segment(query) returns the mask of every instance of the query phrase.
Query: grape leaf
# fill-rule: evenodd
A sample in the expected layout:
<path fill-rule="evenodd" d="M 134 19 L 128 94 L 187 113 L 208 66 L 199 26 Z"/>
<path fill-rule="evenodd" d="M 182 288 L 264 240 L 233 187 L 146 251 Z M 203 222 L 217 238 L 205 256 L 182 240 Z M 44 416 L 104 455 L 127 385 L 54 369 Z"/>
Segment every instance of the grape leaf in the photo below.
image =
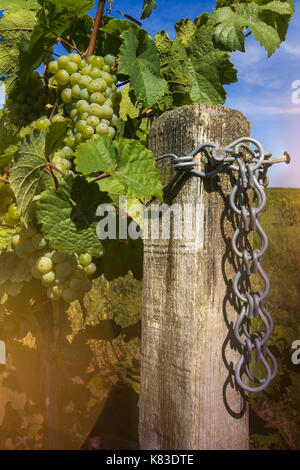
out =
<path fill-rule="evenodd" d="M 11 124 L 7 126 L 3 117 L 0 120 L 0 167 L 4 167 L 8 166 L 13 158 L 15 153 L 17 149 L 17 145 L 19 141 L 18 130 L 16 127 Z"/>
<path fill-rule="evenodd" d="M 52 155 L 56 150 L 60 149 L 63 145 L 66 134 L 67 126 L 68 128 L 69 119 L 65 119 L 64 121 L 60 121 L 58 122 L 52 123 L 46 134 L 45 149 L 45 155 L 48 156 Z"/>
<path fill-rule="evenodd" d="M 225 103 L 226 97 L 226 92 L 222 84 L 228 84 L 237 81 L 237 73 L 229 59 L 229 55 L 226 52 L 217 50 L 214 43 L 213 38 L 214 33 L 213 28 L 207 27 L 198 29 L 193 37 L 188 41 L 187 54 L 187 69 L 189 73 L 190 92 L 190 96 L 193 102 L 199 102 L 214 105 Z"/>
<path fill-rule="evenodd" d="M 160 77 L 160 63 L 158 54 L 153 40 L 141 30 L 137 38 L 133 31 L 129 30 L 121 34 L 124 42 L 120 49 L 119 72 L 122 74 L 129 75 L 131 80 L 131 85 L 137 98 L 142 100 L 146 107 L 150 107 L 168 91 L 168 86 L 166 81 Z"/>
<path fill-rule="evenodd" d="M 122 98 L 120 104 L 120 106 L 119 115 L 122 120 L 127 121 L 127 116 L 131 117 L 129 118 L 134 118 L 138 117 L 140 112 L 138 108 L 135 106 L 131 100 L 129 92 L 130 92 L 130 87 L 131 86 L 127 85 L 121 90 L 121 94 Z"/>
<path fill-rule="evenodd" d="M 126 193 L 129 198 L 144 198 L 151 199 L 152 195 L 162 199 L 162 189 L 159 170 L 155 166 L 155 159 L 153 153 L 136 140 L 124 139 L 114 142 L 109 137 L 105 136 L 99 139 L 82 144 L 77 148 L 75 160 L 77 171 L 87 175 L 104 172 L 110 174 L 112 178 L 124 185 L 126 189 Z"/>
<path fill-rule="evenodd" d="M 58 190 L 52 189 L 47 189 L 37 204 L 37 218 L 42 227 L 45 238 L 48 239 L 53 248 L 67 254 L 88 252 L 92 255 L 97 256 L 102 249 L 102 245 L 96 234 L 96 228 L 98 221 L 96 215 L 97 208 L 100 204 L 110 202 L 105 193 L 101 193 L 100 189 L 96 183 L 88 183 L 84 177 L 79 176 L 73 177 L 71 174 L 63 183 Z"/>
<path fill-rule="evenodd" d="M 45 157 L 46 133 L 35 130 L 32 134 L 25 136 L 20 143 L 13 162 L 10 167 L 10 183 L 15 195 L 18 208 L 22 222 L 27 223 L 29 211 L 34 197 L 38 195 L 49 187 L 53 186 L 54 182 L 45 165 L 46 160 Z"/>
<path fill-rule="evenodd" d="M 0 0 L 0 10 L 3 10 L 7 9 L 11 12 L 14 12 L 20 9 L 22 9 L 39 10 L 41 7 L 38 1 L 39 0 Z"/>
<path fill-rule="evenodd" d="M 0 254 L 4 251 L 10 251 L 11 249 L 11 239 L 12 237 L 19 229 L 15 227 L 9 227 L 5 225 L 0 225 Z"/>
<path fill-rule="evenodd" d="M 1 258 L 1 267 L 0 284 L 9 281 L 16 283 L 25 281 L 29 282 L 32 278 L 29 265 L 27 260 L 21 259 L 14 253 L 6 253 L 1 255 L 0 260 Z"/>
<path fill-rule="evenodd" d="M 131 28 L 137 36 L 140 29 L 135 23 L 124 19 L 120 19 L 110 18 L 104 17 L 103 21 L 104 25 L 100 27 L 98 37 L 96 48 L 96 55 L 104 55 L 108 52 L 116 56 L 119 56 L 119 51 L 122 44 L 122 34 Z"/>
<path fill-rule="evenodd" d="M 143 19 L 148 18 L 151 14 L 153 10 L 157 8 L 157 4 L 155 0 L 144 0 L 143 2 L 143 6 L 142 13 L 140 18 Z"/>
<path fill-rule="evenodd" d="M 0 20 L 0 34 L 1 38 L 0 47 L 0 76 L 5 76 L 5 90 L 7 94 L 13 93 L 16 89 L 20 81 L 27 81 L 28 77 L 34 66 L 38 61 L 38 57 L 41 50 L 28 52 L 23 46 L 30 36 L 36 23 L 36 16 L 35 12 L 24 9 L 13 12 L 5 11 L 3 16 Z"/>
<path fill-rule="evenodd" d="M 268 3 L 264 5 L 258 5 L 252 2 L 235 4 L 230 7 L 217 8 L 210 17 L 208 24 L 215 26 L 215 39 L 221 43 L 230 50 L 236 50 L 245 51 L 245 36 L 243 32 L 243 28 L 250 28 L 255 38 L 266 49 L 269 57 L 275 52 L 276 48 L 280 45 L 282 38 L 279 32 L 279 26 L 273 17 L 275 13 L 279 18 L 284 17 L 283 21 L 288 25 L 290 19 L 293 14 L 293 9 L 289 2 L 281 2 L 277 0 Z"/>

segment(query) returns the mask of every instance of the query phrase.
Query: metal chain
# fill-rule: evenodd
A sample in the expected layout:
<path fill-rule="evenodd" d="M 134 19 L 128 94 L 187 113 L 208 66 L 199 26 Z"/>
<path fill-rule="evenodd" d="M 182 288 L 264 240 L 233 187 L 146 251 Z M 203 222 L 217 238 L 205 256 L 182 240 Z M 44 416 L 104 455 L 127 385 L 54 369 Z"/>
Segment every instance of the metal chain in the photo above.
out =
<path fill-rule="evenodd" d="M 273 321 L 271 316 L 265 308 L 265 300 L 270 288 L 270 283 L 267 275 L 262 266 L 262 258 L 268 247 L 268 238 L 260 223 L 260 217 L 266 203 L 266 197 L 264 189 L 268 181 L 266 174 L 268 167 L 275 163 L 283 162 L 290 163 L 290 157 L 287 152 L 281 157 L 271 159 L 271 153 L 265 153 L 261 144 L 253 138 L 247 137 L 238 139 L 225 147 L 221 147 L 211 142 L 204 143 L 188 155 L 180 157 L 174 154 L 164 154 L 156 159 L 159 160 L 170 157 L 172 161 L 173 168 L 178 172 L 175 178 L 183 171 L 201 178 L 208 178 L 229 170 L 238 172 L 238 176 L 229 198 L 229 205 L 232 210 L 239 218 L 238 226 L 232 238 L 232 248 L 235 254 L 240 260 L 240 265 L 233 283 L 233 291 L 241 307 L 241 311 L 234 327 L 234 334 L 241 351 L 241 357 L 235 369 L 235 379 L 241 389 L 251 392 L 259 392 L 265 389 L 276 375 L 277 371 L 277 364 L 275 358 L 267 346 L 268 340 L 273 330 Z M 265 283 L 264 291 L 251 292 L 249 279 L 252 273 L 259 274 Z M 205 153 L 209 170 L 204 171 L 193 168 L 198 164 L 194 159 L 199 153 Z M 261 241 L 260 249 L 251 248 L 247 237 L 253 230 L 257 232 Z M 251 366 L 255 361 L 262 364 L 265 370 L 264 378 L 254 377 Z M 251 321 L 253 317 L 261 320 L 263 330 L 258 332 L 251 332 Z M 252 190 L 258 201 L 257 206 L 251 205 L 249 201 L 249 189 Z M 245 373 L 249 380 L 258 385 L 251 387 L 242 381 L 242 376 Z M 246 152 L 251 158 L 250 161 L 244 161 L 243 156 Z M 169 185 L 174 183 L 174 179 Z"/>

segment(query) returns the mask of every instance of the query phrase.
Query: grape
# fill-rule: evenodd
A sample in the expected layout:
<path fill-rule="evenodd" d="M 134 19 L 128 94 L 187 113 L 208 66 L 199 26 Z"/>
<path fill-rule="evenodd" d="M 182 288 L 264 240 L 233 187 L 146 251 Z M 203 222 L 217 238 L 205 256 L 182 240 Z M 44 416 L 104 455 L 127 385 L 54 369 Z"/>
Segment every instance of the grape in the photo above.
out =
<path fill-rule="evenodd" d="M 77 292 L 70 288 L 68 288 L 63 291 L 63 299 L 64 299 L 66 303 L 70 303 L 77 299 Z"/>
<path fill-rule="evenodd" d="M 80 80 L 78 84 L 79 84 L 80 88 L 83 89 L 87 88 L 92 81 L 92 78 L 87 75 L 83 75 Z"/>
<path fill-rule="evenodd" d="M 98 117 L 94 116 L 89 116 L 86 121 L 88 126 L 90 126 L 94 129 L 99 125 L 100 121 Z"/>
<path fill-rule="evenodd" d="M 62 69 L 59 69 L 55 76 L 58 84 L 62 86 L 67 85 L 69 81 L 69 75 L 67 71 Z"/>
<path fill-rule="evenodd" d="M 86 126 L 86 121 L 82 120 L 80 120 L 76 122 L 76 128 L 81 134 L 83 131 L 83 130 Z M 75 137 L 76 139 L 76 136 Z"/>
<path fill-rule="evenodd" d="M 78 67 L 76 63 L 72 61 L 69 61 L 67 65 L 66 64 L 65 69 L 69 74 L 73 74 L 77 72 L 78 71 Z"/>
<path fill-rule="evenodd" d="M 72 98 L 77 99 L 79 99 L 81 95 L 81 89 L 79 85 L 77 84 L 75 84 L 72 88 L 71 94 L 72 92 Z M 71 112 L 74 111 L 73 109 Z"/>
<path fill-rule="evenodd" d="M 88 75 L 92 69 L 92 66 L 87 64 L 83 67 L 82 68 L 81 73 L 84 75 Z"/>
<path fill-rule="evenodd" d="M 54 251 L 51 257 L 52 261 L 57 264 L 58 263 L 60 263 L 65 260 L 66 256 L 62 253 L 57 251 Z"/>
<path fill-rule="evenodd" d="M 97 126 L 96 131 L 96 133 L 101 136 L 108 135 L 108 128 L 107 124 L 101 123 Z"/>
<path fill-rule="evenodd" d="M 89 107 L 90 107 L 89 103 L 85 100 L 81 100 L 77 102 L 76 108 L 80 114 L 85 112 L 89 112 Z"/>
<path fill-rule="evenodd" d="M 63 147 L 62 151 L 63 155 L 67 158 L 72 156 L 73 154 L 73 150 L 68 146 L 64 146 L 66 147 Z"/>
<path fill-rule="evenodd" d="M 92 282 L 88 279 L 83 279 L 82 281 L 81 288 L 83 292 L 89 292 L 91 290 L 92 286 Z"/>
<path fill-rule="evenodd" d="M 82 266 L 86 267 L 87 266 L 91 263 L 92 259 L 91 255 L 88 253 L 84 253 L 86 254 L 81 254 L 79 257 L 79 262 Z"/>
<path fill-rule="evenodd" d="M 110 138 L 111 136 L 112 140 L 115 136 L 116 134 L 116 131 L 113 127 L 109 126 L 108 129 L 108 134 Z"/>
<path fill-rule="evenodd" d="M 51 284 L 55 279 L 55 275 L 54 270 L 53 272 L 52 270 L 42 275 L 42 280 L 47 284 Z"/>
<path fill-rule="evenodd" d="M 86 121 L 89 116 L 89 113 L 87 112 L 83 113 L 80 115 L 80 120 L 82 120 Z"/>
<path fill-rule="evenodd" d="M 99 92 L 94 92 L 90 97 L 91 102 L 96 104 L 103 105 L 105 102 L 105 98 L 103 94 Z"/>
<path fill-rule="evenodd" d="M 33 266 L 31 270 L 32 277 L 35 279 L 41 280 L 40 279 L 42 278 L 42 274 L 37 270 L 36 266 Z"/>
<path fill-rule="evenodd" d="M 44 238 L 42 234 L 38 233 L 37 234 L 33 236 L 32 240 L 32 244 L 34 248 L 38 250 L 46 248 L 47 244 L 47 242 Z"/>
<path fill-rule="evenodd" d="M 77 53 L 73 53 L 69 54 L 69 60 L 75 62 L 78 67 L 81 65 L 81 60 L 82 60 L 80 55 Z"/>
<path fill-rule="evenodd" d="M 103 115 L 102 114 L 101 106 L 100 106 L 97 104 L 91 104 L 89 108 L 89 114 L 95 116 L 99 118 Z"/>
<path fill-rule="evenodd" d="M 104 71 L 102 72 L 109 73 L 110 71 L 110 66 L 106 64 L 105 64 L 102 69 Z"/>
<path fill-rule="evenodd" d="M 58 70 L 58 63 L 55 60 L 51 61 L 48 65 L 48 69 L 50 72 L 50 73 L 54 75 Z"/>
<path fill-rule="evenodd" d="M 99 81 L 94 80 L 90 82 L 89 82 L 87 86 L 88 91 L 92 94 L 96 92 L 100 92 L 103 91 L 103 84 Z"/>
<path fill-rule="evenodd" d="M 62 91 L 61 95 L 62 99 L 65 103 L 71 103 L 73 101 L 72 94 L 73 89 L 67 88 L 66 88 Z"/>
<path fill-rule="evenodd" d="M 47 296 L 52 300 L 57 300 L 61 298 L 63 292 L 61 288 L 57 286 L 52 286 L 47 289 Z"/>
<path fill-rule="evenodd" d="M 88 92 L 87 88 L 85 88 L 81 90 L 80 97 L 83 101 L 84 100 L 88 101 L 90 98 L 89 92 Z"/>
<path fill-rule="evenodd" d="M 70 84 L 71 86 L 78 85 L 81 79 L 81 74 L 79 73 L 73 73 L 70 77 Z"/>
<path fill-rule="evenodd" d="M 75 291 L 76 291 L 81 289 L 82 284 L 81 280 L 75 278 L 73 279 L 69 282 L 69 284 L 70 288 Z"/>
<path fill-rule="evenodd" d="M 59 279 L 66 278 L 72 274 L 72 267 L 67 261 L 63 261 L 55 265 L 55 271 L 56 275 Z"/>
<path fill-rule="evenodd" d="M 113 55 L 109 54 L 108 54 L 104 56 L 104 60 L 105 64 L 109 66 L 110 67 L 112 67 L 115 61 L 115 57 Z"/>
<path fill-rule="evenodd" d="M 73 109 L 70 114 L 71 119 L 74 119 L 75 117 L 78 113 L 77 109 Z"/>
<path fill-rule="evenodd" d="M 106 105 L 103 105 L 102 108 L 102 117 L 109 120 L 112 118 L 113 114 L 113 110 L 110 106 Z"/>
<path fill-rule="evenodd" d="M 82 134 L 79 132 L 78 131 L 75 135 L 75 142 L 78 144 L 80 144 L 83 140 Z"/>
<path fill-rule="evenodd" d="M 87 139 L 88 139 L 94 134 L 94 130 L 92 126 L 87 125 L 83 127 L 82 132 L 82 136 Z"/>
<path fill-rule="evenodd" d="M 93 66 L 98 68 L 101 69 L 102 69 L 104 65 L 104 61 L 103 57 L 93 56 L 90 57 L 91 60 L 91 57 L 93 57 L 92 61 L 91 62 Z"/>
<path fill-rule="evenodd" d="M 61 55 L 57 61 L 58 67 L 62 69 L 64 69 L 67 65 L 69 62 L 69 57 L 65 55 L 62 56 Z"/>
<path fill-rule="evenodd" d="M 97 269 L 95 264 L 94 263 L 90 263 L 89 265 L 84 268 L 86 269 L 84 269 L 87 275 L 92 275 L 96 272 L 96 268 Z"/>
<path fill-rule="evenodd" d="M 48 272 L 52 269 L 53 263 L 51 259 L 47 257 L 44 256 L 39 258 L 38 259 L 36 262 L 36 267 L 39 272 L 43 274 Z"/>
<path fill-rule="evenodd" d="M 55 122 L 59 122 L 64 120 L 65 119 L 63 115 L 59 114 L 55 114 L 52 118 L 51 122 L 53 123 Z"/>
<path fill-rule="evenodd" d="M 12 219 L 19 220 L 20 218 L 20 216 L 17 209 L 16 204 L 11 204 L 8 208 L 8 214 Z"/>
<path fill-rule="evenodd" d="M 100 78 L 102 75 L 101 71 L 99 71 L 101 70 L 95 67 L 94 67 L 90 70 L 89 75 L 92 79 Z"/>

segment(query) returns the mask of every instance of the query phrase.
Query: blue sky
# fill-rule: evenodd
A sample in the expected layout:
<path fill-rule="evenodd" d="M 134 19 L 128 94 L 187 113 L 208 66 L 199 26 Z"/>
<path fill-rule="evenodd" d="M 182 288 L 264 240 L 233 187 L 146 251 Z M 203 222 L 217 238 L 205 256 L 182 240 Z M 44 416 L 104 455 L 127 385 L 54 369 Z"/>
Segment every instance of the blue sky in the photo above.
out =
<path fill-rule="evenodd" d="M 300 84 L 300 0 L 296 0 L 296 11 L 288 33 L 287 39 L 269 60 L 266 52 L 250 35 L 246 43 L 246 53 L 234 52 L 231 57 L 238 71 L 238 82 L 227 87 L 227 97 L 226 106 L 240 110 L 252 122 L 252 136 L 260 141 L 266 151 L 272 152 L 274 156 L 282 155 L 285 150 L 290 152 L 293 162 L 289 165 L 284 164 L 277 165 L 269 170 L 270 186 L 283 187 L 300 187 L 300 153 L 299 149 L 300 119 L 300 104 L 292 104 L 292 83 L 298 79 Z M 176 2 L 168 0 L 157 0 L 158 7 L 149 19 L 144 20 L 143 25 L 152 35 L 164 29 L 169 33 L 170 37 L 174 38 L 174 24 L 182 18 L 189 17 L 193 19 L 204 11 L 211 12 L 216 1 L 200 1 L 186 0 L 182 2 Z M 113 8 L 137 18 L 140 16 L 142 1 L 114 0 Z M 117 13 L 113 13 L 116 17 L 120 17 Z M 0 101 L 4 99 L 0 95 Z"/>

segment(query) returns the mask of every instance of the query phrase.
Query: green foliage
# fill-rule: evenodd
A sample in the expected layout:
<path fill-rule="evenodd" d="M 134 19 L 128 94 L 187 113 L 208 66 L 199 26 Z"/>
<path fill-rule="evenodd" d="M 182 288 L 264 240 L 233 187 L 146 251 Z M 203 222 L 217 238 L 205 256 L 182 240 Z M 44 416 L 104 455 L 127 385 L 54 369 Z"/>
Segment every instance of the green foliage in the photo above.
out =
<path fill-rule="evenodd" d="M 106 195 L 102 193 L 96 183 L 88 183 L 83 177 L 77 176 L 69 176 L 62 184 L 58 190 L 53 189 L 49 189 L 43 194 L 41 199 L 38 203 L 37 215 L 38 221 L 42 226 L 44 235 L 49 241 L 53 248 L 67 254 L 88 252 L 92 255 L 98 256 L 102 251 L 102 245 L 96 234 L 97 219 L 96 215 L 96 211 L 99 204 L 108 202 Z"/>
<path fill-rule="evenodd" d="M 235 3 L 229 7 L 218 8 L 212 14 L 207 24 L 215 26 L 214 38 L 230 50 L 236 50 L 245 51 L 245 37 L 244 30 L 248 27 L 253 34 L 254 38 L 266 49 L 269 57 L 273 54 L 285 37 L 287 26 L 293 14 L 293 9 L 289 2 L 273 1 L 260 5 L 253 2 L 241 3 L 243 2 Z"/>
<path fill-rule="evenodd" d="M 0 34 L 1 38 L 0 47 L 0 76 L 6 75 L 5 84 L 5 89 L 6 93 L 11 94 L 16 90 L 20 81 L 26 81 L 33 69 L 38 65 L 36 56 L 26 51 L 25 45 L 36 24 L 36 13 L 27 9 L 13 11 L 9 10 L 4 12 L 4 16 L 0 20 Z"/>
<path fill-rule="evenodd" d="M 120 49 L 119 72 L 130 76 L 132 86 L 137 98 L 142 100 L 146 107 L 150 107 L 160 98 L 166 93 L 168 89 L 166 81 L 160 77 L 160 67 L 159 58 L 154 43 L 150 37 L 141 32 L 137 38 L 133 31 L 130 30 L 122 34 L 124 42 Z"/>
<path fill-rule="evenodd" d="M 15 126 L 11 125 L 7 125 L 3 116 L 0 119 L 0 167 L 2 168 L 8 166 L 12 160 L 17 149 L 17 145 L 19 141 L 18 130 Z"/>
<path fill-rule="evenodd" d="M 162 187 L 159 178 L 159 173 L 155 166 L 154 154 L 137 141 L 133 140 L 121 139 L 114 144 L 109 137 L 105 136 L 100 139 L 80 145 L 76 153 L 76 166 L 77 170 L 85 175 L 89 175 L 96 173 L 104 172 L 109 175 L 124 187 L 123 194 L 127 194 L 129 198 L 145 198 L 150 199 L 153 195 L 162 198 Z"/>
<path fill-rule="evenodd" d="M 161 70 L 162 76 L 169 82 L 169 91 L 175 106 L 197 102 L 214 105 L 224 103 L 226 98 L 226 93 L 223 85 L 237 81 L 236 71 L 229 59 L 229 54 L 216 44 L 214 38 L 214 28 L 206 26 L 207 16 L 203 14 L 201 18 L 196 18 L 194 22 L 190 20 L 182 20 L 176 24 L 177 37 L 172 42 L 164 31 L 155 37 L 157 47 L 161 62 Z"/>
<path fill-rule="evenodd" d="M 46 134 L 37 130 L 22 139 L 18 148 L 15 158 L 10 167 L 10 183 L 15 195 L 21 218 L 24 223 L 27 223 L 30 211 L 34 198 L 39 195 L 48 188 L 55 185 L 46 165 Z"/>
<path fill-rule="evenodd" d="M 157 4 L 155 0 L 143 0 L 143 7 L 141 17 L 141 19 L 144 19 L 150 16 L 153 10 L 157 8 Z"/>

